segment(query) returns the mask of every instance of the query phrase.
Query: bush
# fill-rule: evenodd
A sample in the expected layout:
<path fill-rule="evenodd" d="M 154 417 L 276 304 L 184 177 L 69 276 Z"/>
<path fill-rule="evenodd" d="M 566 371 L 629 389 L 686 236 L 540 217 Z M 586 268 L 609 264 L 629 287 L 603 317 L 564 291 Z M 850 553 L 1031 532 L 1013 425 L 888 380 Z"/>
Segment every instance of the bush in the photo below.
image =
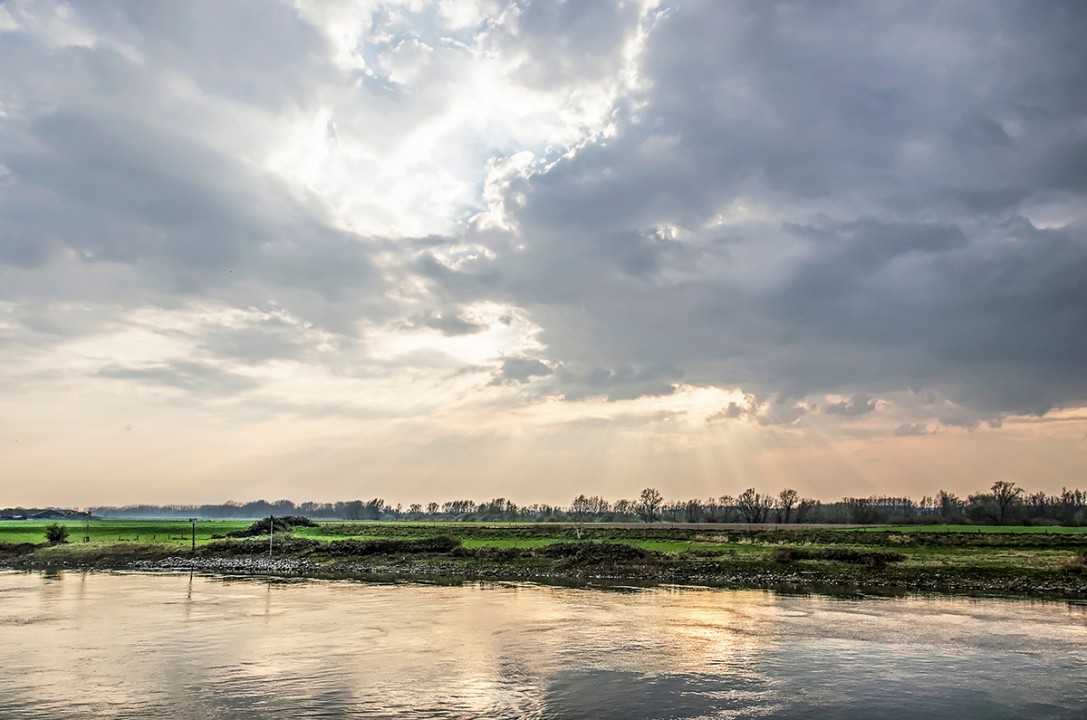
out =
<path fill-rule="evenodd" d="M 905 556 L 899 553 L 876 551 L 860 551 L 847 549 L 831 548 L 812 550 L 788 547 L 777 547 L 770 554 L 768 559 L 780 563 L 788 563 L 799 560 L 829 560 L 878 568 L 883 567 L 888 563 L 899 562 L 905 560 Z"/>
<path fill-rule="evenodd" d="M 0 557 L 24 555 L 34 552 L 39 546 L 32 543 L 0 543 Z"/>
<path fill-rule="evenodd" d="M 322 549 L 325 554 L 333 556 L 359 556 L 385 554 L 449 553 L 462 547 L 461 542 L 454 538 L 447 536 L 437 536 L 432 538 L 405 540 L 388 539 L 363 541 L 350 539 L 335 541 L 325 544 Z"/>
<path fill-rule="evenodd" d="M 1066 561 L 1063 565 L 1064 570 L 1071 573 L 1079 574 L 1083 574 L 1087 573 L 1087 552 L 1080 552 L 1070 560 Z"/>
<path fill-rule="evenodd" d="M 788 563 L 801 558 L 800 557 L 800 553 L 791 548 L 785 547 L 777 547 L 770 554 L 769 559 L 775 562 L 782 563 Z"/>
<path fill-rule="evenodd" d="M 655 552 L 620 543 L 592 542 L 582 542 L 580 543 L 555 543 L 538 548 L 536 552 L 541 556 L 560 559 L 572 564 L 601 565 L 624 563 L 653 561 L 660 558 L 660 554 Z"/>
<path fill-rule="evenodd" d="M 69 536 L 69 530 L 64 526 L 58 523 L 54 523 L 46 527 L 45 531 L 46 539 L 50 544 L 54 545 L 66 543 Z"/>
<path fill-rule="evenodd" d="M 288 532 L 295 527 L 317 527 L 318 523 L 308 518 L 299 516 L 281 516 L 283 517 L 267 518 L 255 522 L 245 529 L 226 533 L 227 537 L 238 538 L 256 537 L 269 534 L 269 526 L 273 525 L 274 533 Z"/>

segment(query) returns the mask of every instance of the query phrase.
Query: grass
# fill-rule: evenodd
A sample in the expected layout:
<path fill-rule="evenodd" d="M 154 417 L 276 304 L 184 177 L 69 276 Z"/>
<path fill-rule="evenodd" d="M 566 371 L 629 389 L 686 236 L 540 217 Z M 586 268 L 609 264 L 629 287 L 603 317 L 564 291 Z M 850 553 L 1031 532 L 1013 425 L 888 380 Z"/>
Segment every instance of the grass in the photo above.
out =
<path fill-rule="evenodd" d="M 987 526 L 942 524 L 940 525 L 915 525 L 879 526 L 838 530 L 842 532 L 876 532 L 905 533 L 962 533 L 985 534 L 1087 534 L 1087 527 L 1039 526 L 1005 526 L 993 525 Z"/>
<path fill-rule="evenodd" d="M 75 544 L 82 543 L 84 537 L 89 536 L 91 544 L 104 544 L 124 542 L 187 546 L 192 542 L 192 529 L 190 523 L 184 520 L 95 520 L 88 523 L 81 521 L 0 521 L 0 543 L 41 543 L 45 541 L 45 527 L 57 522 L 69 529 L 69 543 Z M 196 524 L 196 539 L 198 545 L 212 541 L 212 535 L 224 535 L 228 532 L 249 527 L 250 521 L 210 521 L 201 521 Z"/>
<path fill-rule="evenodd" d="M 1016 591 L 1087 593 L 1087 529 L 954 526 L 907 526 L 843 529 L 720 528 L 585 525 L 581 541 L 570 524 L 404 523 L 330 522 L 316 527 L 298 527 L 289 535 L 276 534 L 277 556 L 293 553 L 328 572 L 356 572 L 359 567 L 400 568 L 409 573 L 531 577 L 622 577 L 651 581 L 725 582 L 847 584 L 859 587 L 899 587 L 997 592 Z M 0 560 L 19 566 L 122 567 L 138 559 L 152 560 L 188 553 L 191 525 L 183 520 L 112 520 L 91 522 L 67 521 L 71 543 L 56 547 L 16 548 L 17 543 L 43 544 L 48 521 L 0 521 Z M 201 521 L 197 523 L 197 556 L 265 553 L 268 536 L 226 543 L 211 551 L 199 549 L 217 536 L 249 526 L 249 521 Z M 454 538 L 456 551 L 407 551 L 409 543 L 443 536 Z M 350 540 L 361 549 L 360 541 L 378 541 L 379 550 L 330 552 L 327 543 Z M 572 555 L 553 544 L 585 548 Z M 633 555 L 618 547 L 609 551 L 607 546 L 627 546 L 643 553 Z M 857 558 L 876 560 L 869 566 L 856 562 Z M 87 526 L 90 542 L 81 542 Z"/>

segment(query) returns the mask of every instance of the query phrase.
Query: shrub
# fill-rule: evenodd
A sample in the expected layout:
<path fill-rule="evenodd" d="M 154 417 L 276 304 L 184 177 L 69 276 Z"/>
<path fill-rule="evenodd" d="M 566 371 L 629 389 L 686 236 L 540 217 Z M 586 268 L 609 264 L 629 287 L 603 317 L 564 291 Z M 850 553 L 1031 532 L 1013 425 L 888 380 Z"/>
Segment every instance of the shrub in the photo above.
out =
<path fill-rule="evenodd" d="M 66 543 L 69 536 L 69 530 L 64 526 L 58 523 L 54 523 L 46 527 L 45 531 L 46 539 L 50 544 L 54 545 Z"/>
<path fill-rule="evenodd" d="M 1069 560 L 1064 563 L 1063 567 L 1065 571 L 1077 574 L 1083 574 L 1087 573 L 1087 552 L 1080 552 Z"/>
<path fill-rule="evenodd" d="M 797 552 L 791 548 L 785 547 L 777 547 L 770 554 L 770 560 L 780 563 L 788 563 L 797 559 Z"/>
<path fill-rule="evenodd" d="M 591 542 L 579 543 L 555 543 L 539 548 L 536 553 L 545 557 L 561 559 L 572 564 L 582 564 L 599 565 L 629 562 L 643 562 L 659 559 L 659 553 L 619 543 Z"/>
<path fill-rule="evenodd" d="M 769 559 L 775 562 L 786 563 L 798 560 L 829 560 L 878 568 L 884 567 L 888 563 L 899 562 L 905 560 L 905 556 L 899 553 L 876 551 L 863 551 L 835 548 L 828 548 L 812 550 L 787 547 L 777 547 L 770 553 Z"/>
<path fill-rule="evenodd" d="M 0 557 L 24 555 L 34 552 L 39 547 L 32 543 L 0 543 Z"/>
<path fill-rule="evenodd" d="M 276 533 L 288 532 L 295 527 L 317 527 L 318 523 L 308 518 L 299 516 L 281 516 L 283 517 L 266 518 L 255 522 L 245 529 L 226 533 L 227 537 L 238 538 L 254 537 L 269 534 L 270 523 Z"/>
<path fill-rule="evenodd" d="M 363 541 L 350 539 L 335 541 L 325 544 L 322 549 L 323 553 L 334 556 L 363 556 L 367 555 L 394 554 L 450 553 L 461 547 L 461 541 L 448 536 L 435 536 L 437 537 L 409 540 L 384 539 Z"/>

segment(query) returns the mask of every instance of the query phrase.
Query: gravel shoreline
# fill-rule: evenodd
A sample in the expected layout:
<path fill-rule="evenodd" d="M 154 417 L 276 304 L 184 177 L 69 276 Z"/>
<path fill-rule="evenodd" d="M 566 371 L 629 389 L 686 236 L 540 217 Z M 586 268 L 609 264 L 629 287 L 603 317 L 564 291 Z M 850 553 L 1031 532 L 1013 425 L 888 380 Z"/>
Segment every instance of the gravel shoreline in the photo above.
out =
<path fill-rule="evenodd" d="M 142 570 L 195 570 L 205 572 L 237 572 L 272 575 L 301 573 L 311 568 L 311 564 L 306 559 L 282 558 L 269 558 L 248 556 L 244 557 L 191 557 L 174 556 L 158 560 L 137 560 L 130 564 L 131 569 Z"/>

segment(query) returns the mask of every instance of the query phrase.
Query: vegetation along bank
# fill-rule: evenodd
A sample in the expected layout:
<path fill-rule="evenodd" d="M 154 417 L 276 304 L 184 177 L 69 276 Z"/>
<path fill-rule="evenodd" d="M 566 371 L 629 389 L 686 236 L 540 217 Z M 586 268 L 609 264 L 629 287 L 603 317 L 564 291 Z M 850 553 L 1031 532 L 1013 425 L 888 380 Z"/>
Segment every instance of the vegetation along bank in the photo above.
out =
<path fill-rule="evenodd" d="M 805 589 L 831 588 L 886 592 L 909 591 L 1087 597 L 1087 533 L 1081 528 L 1044 528 L 953 526 L 834 528 L 829 527 L 635 524 L 597 525 L 552 524 L 378 523 L 315 522 L 302 518 L 280 518 L 255 522 L 95 521 L 46 523 L 0 522 L 0 565 L 10 568 L 185 569 L 227 573 L 356 577 L 536 579 L 546 581 L 586 582 L 611 581 Z"/>

